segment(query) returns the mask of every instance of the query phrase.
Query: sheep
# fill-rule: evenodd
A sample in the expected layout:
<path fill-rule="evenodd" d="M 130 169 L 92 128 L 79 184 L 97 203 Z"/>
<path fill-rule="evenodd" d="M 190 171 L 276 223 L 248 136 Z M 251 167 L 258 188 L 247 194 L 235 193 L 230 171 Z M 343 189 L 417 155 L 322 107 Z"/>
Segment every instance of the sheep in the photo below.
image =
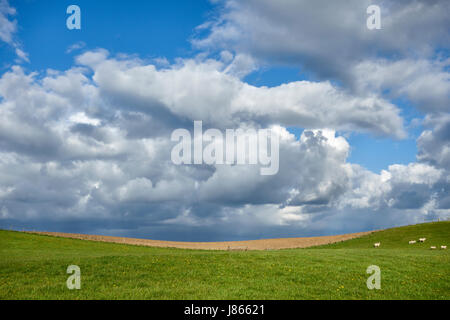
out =
<path fill-rule="evenodd" d="M 378 243 L 374 243 L 374 247 L 380 247 L 381 243 L 380 242 Z"/>
<path fill-rule="evenodd" d="M 437 246 L 431 246 L 430 249 L 432 249 L 432 250 L 437 248 L 435 247 Z"/>
<path fill-rule="evenodd" d="M 414 244 L 417 242 L 415 240 L 411 240 L 410 242 L 409 240 L 409 244 Z"/>
<path fill-rule="evenodd" d="M 230 251 L 247 251 L 248 249 L 248 247 L 240 246 L 232 247 L 228 246 L 227 250 Z"/>
<path fill-rule="evenodd" d="M 421 242 L 425 242 L 426 240 L 426 238 L 420 238 L 419 241 Z"/>
<path fill-rule="evenodd" d="M 447 249 L 447 246 L 441 246 L 441 249 Z"/>

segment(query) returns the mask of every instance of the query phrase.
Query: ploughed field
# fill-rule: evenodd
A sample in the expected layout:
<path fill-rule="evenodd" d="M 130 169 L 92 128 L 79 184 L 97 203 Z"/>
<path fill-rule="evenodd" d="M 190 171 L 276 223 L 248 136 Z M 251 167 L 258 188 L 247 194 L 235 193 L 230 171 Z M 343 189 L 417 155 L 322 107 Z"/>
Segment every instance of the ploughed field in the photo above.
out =
<path fill-rule="evenodd" d="M 239 250 L 243 251 L 250 250 L 273 250 L 282 249 L 303 248 L 334 243 L 356 238 L 365 235 L 372 233 L 370 232 L 365 232 L 333 236 L 311 237 L 295 238 L 271 239 L 244 241 L 214 242 L 185 242 L 165 241 L 117 237 L 93 235 L 77 234 L 49 232 L 32 232 L 36 234 L 76 239 L 127 244 L 144 246 L 189 249 L 212 250 Z"/>
<path fill-rule="evenodd" d="M 365 234 L 347 235 L 338 237 L 261 240 L 245 242 L 213 243 L 194 243 L 194 249 L 164 248 L 175 244 L 186 245 L 186 243 L 171 243 L 137 239 L 109 238 L 89 238 L 94 236 L 67 235 L 63 237 L 7 231 L 0 231 L 0 299 L 450 299 L 450 252 L 439 247 L 450 243 L 450 222 L 437 222 L 390 229 Z M 69 290 L 65 283 L 69 276 L 66 272 L 68 265 L 78 265 L 81 271 L 81 290 Z M 381 290 L 368 290 L 366 283 L 368 276 L 366 269 L 372 265 L 378 266 L 381 271 Z M 417 240 L 426 237 L 425 243 L 407 244 L 411 240 Z M 314 247 L 278 250 L 282 248 L 306 247 L 314 245 Z M 381 246 L 375 249 L 373 244 L 378 242 Z"/>

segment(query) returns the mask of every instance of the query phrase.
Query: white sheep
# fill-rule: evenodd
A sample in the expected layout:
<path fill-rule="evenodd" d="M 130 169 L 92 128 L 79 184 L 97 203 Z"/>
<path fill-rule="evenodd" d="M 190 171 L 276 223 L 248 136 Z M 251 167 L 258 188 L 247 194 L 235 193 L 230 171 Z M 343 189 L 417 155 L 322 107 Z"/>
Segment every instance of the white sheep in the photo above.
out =
<path fill-rule="evenodd" d="M 411 240 L 410 242 L 409 240 L 409 244 L 414 244 L 417 242 L 415 240 Z"/>
<path fill-rule="evenodd" d="M 425 242 L 426 240 L 426 238 L 420 238 L 419 241 L 421 242 Z"/>
<path fill-rule="evenodd" d="M 441 249 L 447 249 L 447 246 L 441 246 Z"/>
<path fill-rule="evenodd" d="M 431 246 L 430 249 L 432 249 L 432 250 L 437 248 L 435 247 L 437 246 Z"/>
<path fill-rule="evenodd" d="M 380 242 L 378 243 L 374 243 L 374 247 L 380 247 L 381 243 Z"/>

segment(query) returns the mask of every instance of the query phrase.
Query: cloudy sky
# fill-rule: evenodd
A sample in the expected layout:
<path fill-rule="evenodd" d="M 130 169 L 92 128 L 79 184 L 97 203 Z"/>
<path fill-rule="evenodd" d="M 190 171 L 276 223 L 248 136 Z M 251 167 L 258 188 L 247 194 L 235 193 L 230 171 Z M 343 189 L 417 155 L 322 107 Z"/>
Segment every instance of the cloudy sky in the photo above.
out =
<path fill-rule="evenodd" d="M 287 0 L 135 1 L 77 0 L 76 4 L 81 8 L 81 31 L 66 28 L 67 8 L 73 2 L 57 0 L 0 0 L 0 228 L 87 233 L 139 237 L 165 240 L 210 241 L 339 234 L 450 218 L 450 2 L 446 0 L 351 0 L 347 1 L 315 0 Z M 222 130 L 242 128 L 271 129 L 280 137 L 280 167 L 277 175 L 262 176 L 256 165 L 175 165 L 170 158 L 172 148 L 171 133 L 178 128 L 192 129 L 195 120 L 202 120 L 204 127 Z M 381 7 L 381 30 L 368 30 L 366 8 L 372 4 Z"/>

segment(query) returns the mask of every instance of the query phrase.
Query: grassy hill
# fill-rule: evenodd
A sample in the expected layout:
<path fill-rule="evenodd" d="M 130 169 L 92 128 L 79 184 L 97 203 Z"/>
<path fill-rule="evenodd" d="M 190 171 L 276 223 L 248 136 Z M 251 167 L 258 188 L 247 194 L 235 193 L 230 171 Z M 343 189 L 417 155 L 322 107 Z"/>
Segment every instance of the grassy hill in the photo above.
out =
<path fill-rule="evenodd" d="M 428 249 L 432 246 L 440 247 L 442 245 L 450 245 L 450 221 L 445 221 L 443 222 L 436 222 L 421 224 L 407 226 L 382 230 L 363 237 L 350 240 L 325 246 L 316 247 L 316 248 L 351 249 L 357 249 L 372 248 L 374 243 L 380 242 L 381 244 L 380 249 Z M 417 240 L 416 244 L 412 245 L 408 244 L 410 240 Z M 426 238 L 427 240 L 423 243 L 419 243 L 419 238 Z"/>
<path fill-rule="evenodd" d="M 450 299 L 450 250 L 429 250 L 430 245 L 450 244 L 450 222 L 440 222 L 385 230 L 360 238 L 336 244 L 307 249 L 237 252 L 188 250 L 144 247 L 58 238 L 7 231 L 0 231 L 0 299 Z M 66 270 L 68 265 L 78 265 L 81 269 L 81 290 L 68 290 L 66 286 L 67 277 Z M 368 290 L 366 284 L 367 277 L 366 270 L 371 264 L 381 267 L 381 290 Z M 408 241 L 421 237 L 429 238 L 425 244 L 408 245 Z M 372 248 L 374 242 L 381 242 L 381 249 Z"/>

